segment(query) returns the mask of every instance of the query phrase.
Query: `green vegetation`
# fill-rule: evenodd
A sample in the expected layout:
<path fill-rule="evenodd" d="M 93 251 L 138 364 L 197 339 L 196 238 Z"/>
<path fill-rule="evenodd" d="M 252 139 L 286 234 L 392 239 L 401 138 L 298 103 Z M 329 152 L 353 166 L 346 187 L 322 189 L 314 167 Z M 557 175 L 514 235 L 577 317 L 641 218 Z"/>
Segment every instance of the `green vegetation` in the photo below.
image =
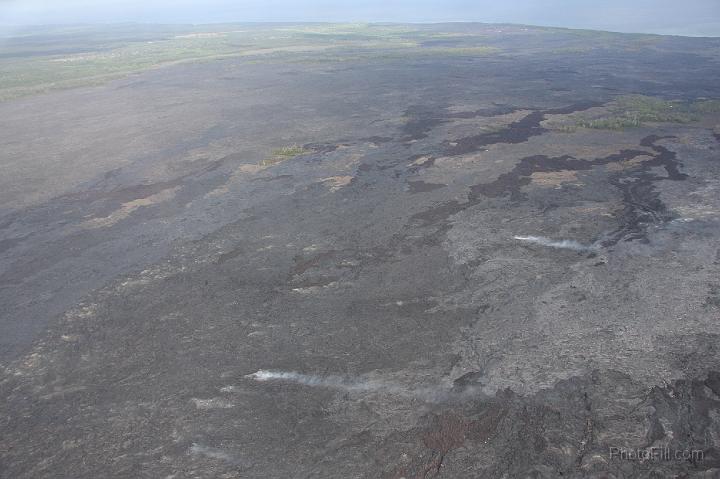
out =
<path fill-rule="evenodd" d="M 127 75 L 177 63 L 207 61 L 231 57 L 241 57 L 248 63 L 275 62 L 317 63 L 387 61 L 453 56 L 472 58 L 496 54 L 502 51 L 486 44 L 499 34 L 528 36 L 522 47 L 507 46 L 509 52 L 545 52 L 566 55 L 584 54 L 598 48 L 653 48 L 663 37 L 640 35 L 622 35 L 600 32 L 507 25 L 482 26 L 454 31 L 445 31 L 430 25 L 357 24 L 294 24 L 280 25 L 236 24 L 189 26 L 119 25 L 100 28 L 84 26 L 36 28 L 0 34 L 0 101 L 60 89 L 102 84 Z M 697 106 L 697 111 L 682 111 L 681 104 L 642 97 L 628 97 L 619 100 L 615 110 L 607 118 L 589 119 L 575 127 L 616 129 L 637 126 L 650 121 L 690 121 L 692 115 L 719 108 L 715 102 Z M 541 37 L 558 36 L 562 41 L 544 42 Z"/>
<path fill-rule="evenodd" d="M 301 155 L 310 153 L 311 151 L 297 145 L 290 146 L 273 150 L 270 157 L 263 160 L 260 163 L 261 166 L 269 166 Z"/>
<path fill-rule="evenodd" d="M 714 113 L 720 113 L 720 100 L 704 100 L 693 103 L 693 112 L 703 114 Z"/>
<path fill-rule="evenodd" d="M 595 129 L 600 129 L 621 130 L 627 128 L 638 127 L 643 126 L 643 123 L 639 117 L 635 115 L 625 115 L 627 116 L 622 116 L 589 120 L 582 120 L 577 123 L 576 127 Z"/>
<path fill-rule="evenodd" d="M 687 123 L 695 119 L 692 115 L 692 105 L 679 102 L 667 101 L 652 97 L 636 95 L 620 97 L 615 103 L 614 112 L 620 118 L 624 120 L 630 120 L 630 123 L 641 125 L 646 122 L 664 122 Z"/>
<path fill-rule="evenodd" d="M 62 55 L 36 55 L 12 57 L 0 61 L 0 101 L 30 94 L 46 92 L 51 90 L 99 84 L 134 73 L 165 65 L 183 62 L 212 60 L 231 56 L 275 54 L 287 49 L 303 49 L 297 42 L 282 36 L 270 39 L 260 35 L 244 35 L 239 31 L 212 31 L 187 33 L 151 40 L 127 42 L 107 48 L 100 44 L 94 50 Z M 249 43 L 240 45 L 241 40 Z"/>
<path fill-rule="evenodd" d="M 619 130 L 643 126 L 649 123 L 687 123 L 699 120 L 700 115 L 720 112 L 720 100 L 701 100 L 690 102 L 661 100 L 657 98 L 639 95 L 622 96 L 609 105 L 609 113 L 598 118 L 579 118 L 574 124 L 557 126 L 557 131 L 572 132 L 579 128 Z"/>
<path fill-rule="evenodd" d="M 85 27 L 52 28 L 20 32 L 2 39 L 0 46 L 0 101 L 59 89 L 97 85 L 138 72 L 183 62 L 207 61 L 230 57 L 244 57 L 249 62 L 287 61 L 296 62 L 320 62 L 365 61 L 433 56 L 477 56 L 491 54 L 498 50 L 480 44 L 482 39 L 479 35 L 443 33 L 408 25 L 322 24 L 271 26 L 237 24 L 232 25 L 180 26 L 113 26 L 102 30 Z M 452 45 L 430 45 L 424 43 L 439 38 L 453 40 Z"/>

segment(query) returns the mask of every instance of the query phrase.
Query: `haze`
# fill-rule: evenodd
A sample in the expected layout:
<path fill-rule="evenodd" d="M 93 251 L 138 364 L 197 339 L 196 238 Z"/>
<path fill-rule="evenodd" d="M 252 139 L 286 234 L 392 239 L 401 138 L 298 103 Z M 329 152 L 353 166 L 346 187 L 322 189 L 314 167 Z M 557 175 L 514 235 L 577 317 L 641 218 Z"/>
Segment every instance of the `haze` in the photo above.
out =
<path fill-rule="evenodd" d="M 459 0 L 451 1 L 406 0 L 390 2 L 371 0 L 359 2 L 318 0 L 301 2 L 288 0 L 234 2 L 227 0 L 200 0 L 105 1 L 75 0 L 60 2 L 45 0 L 8 0 L 0 2 L 0 25 L 139 22 L 158 23 L 277 22 L 457 22 L 495 22 L 596 29 L 624 32 L 635 32 L 705 36 L 720 36 L 720 4 L 715 0 L 690 0 L 683 2 L 668 0 L 638 0 L 634 1 L 610 0 L 599 2 L 580 0 L 552 0 L 541 2 L 530 0 L 517 0 L 504 2 Z"/>

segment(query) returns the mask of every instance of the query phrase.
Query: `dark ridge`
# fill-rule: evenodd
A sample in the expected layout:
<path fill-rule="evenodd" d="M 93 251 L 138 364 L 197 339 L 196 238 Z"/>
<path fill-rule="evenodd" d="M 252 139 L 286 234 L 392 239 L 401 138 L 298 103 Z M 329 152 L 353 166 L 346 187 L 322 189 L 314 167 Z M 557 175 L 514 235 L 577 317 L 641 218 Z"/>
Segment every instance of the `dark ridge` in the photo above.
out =
<path fill-rule="evenodd" d="M 646 240 L 647 226 L 651 224 L 660 224 L 670 221 L 673 217 L 661 200 L 654 186 L 655 181 L 667 180 L 680 181 L 686 179 L 687 175 L 679 171 L 680 162 L 676 158 L 675 153 L 654 143 L 666 137 L 653 136 L 642 139 L 641 145 L 652 149 L 657 153 L 630 171 L 611 176 L 610 183 L 622 193 L 623 209 L 619 228 L 612 232 L 607 239 L 603 241 L 603 245 L 612 246 L 622 240 Z M 580 160 L 567 156 L 551 158 L 540 155 L 524 158 L 509 172 L 502 175 L 492 182 L 473 186 L 468 197 L 470 205 L 476 203 L 481 195 L 487 197 L 502 197 L 509 193 L 511 202 L 525 199 L 522 188 L 530 183 L 530 176 L 536 172 L 553 172 L 565 170 L 588 170 L 595 166 L 625 161 L 649 154 L 640 150 L 624 150 L 620 153 L 593 160 Z M 651 168 L 663 167 L 668 176 L 658 176 L 652 173 Z"/>
<path fill-rule="evenodd" d="M 418 106 L 412 107 L 406 110 L 405 115 L 409 119 L 401 130 L 404 141 L 417 140 L 422 139 L 427 137 L 429 132 L 434 128 L 453 119 L 468 119 L 480 117 L 489 117 L 507 114 L 517 111 L 518 108 L 503 105 L 491 108 L 480 109 L 471 111 L 456 112 L 452 113 L 444 111 L 436 111 L 426 107 Z"/>
<path fill-rule="evenodd" d="M 474 386 L 479 384 L 484 375 L 482 371 L 471 371 L 461 376 L 453 381 L 453 389 L 463 389 L 469 386 Z"/>
<path fill-rule="evenodd" d="M 604 104 L 596 101 L 581 101 L 565 107 L 561 107 L 553 109 L 544 110 L 544 114 L 569 114 L 590 109 L 591 108 L 601 106 Z"/>
<path fill-rule="evenodd" d="M 499 176 L 494 182 L 471 186 L 468 201 L 463 203 L 456 201 L 444 203 L 412 216 L 423 225 L 436 224 L 465 209 L 481 202 L 483 197 L 494 198 L 509 196 L 510 201 L 520 201 L 526 199 L 526 195 L 522 192 L 522 188 L 531 183 L 531 175 L 536 172 L 554 172 L 568 170 L 574 171 L 589 170 L 593 167 L 626 161 L 641 156 L 650 156 L 631 170 L 613 175 L 609 182 L 621 192 L 624 208 L 619 221 L 621 225 L 601 242 L 605 246 L 611 246 L 621 241 L 646 240 L 646 232 L 648 224 L 656 224 L 670 221 L 672 217 L 654 189 L 654 182 L 668 179 L 676 181 L 686 179 L 687 175 L 678 171 L 680 165 L 673 152 L 654 143 L 663 137 L 649 136 L 642 140 L 641 145 L 653 149 L 656 154 L 652 156 L 645 150 L 623 150 L 619 153 L 592 160 L 578 159 L 570 156 L 550 157 L 539 155 L 524 158 L 509 172 Z M 668 175 L 661 177 L 651 173 L 651 169 L 662 165 Z"/>
<path fill-rule="evenodd" d="M 420 222 L 424 225 L 430 225 L 442 221 L 474 204 L 471 202 L 461 203 L 454 200 L 453 201 L 447 202 L 431 208 L 423 212 L 414 215 L 410 218 Z"/>
<path fill-rule="evenodd" d="M 468 197 L 471 202 L 479 201 L 480 195 L 487 197 L 501 197 L 509 193 L 511 201 L 517 201 L 524 198 L 520 188 L 531 183 L 530 175 L 535 172 L 548 172 L 566 170 L 586 170 L 591 168 L 590 161 L 578 160 L 570 156 L 554 157 L 549 157 L 542 155 L 522 158 L 512 171 L 501 175 L 494 181 L 490 183 L 480 184 L 472 186 Z"/>
<path fill-rule="evenodd" d="M 446 141 L 446 154 L 451 157 L 475 152 L 486 146 L 494 144 L 516 144 L 525 142 L 532 137 L 541 135 L 549 130 L 541 127 L 541 122 L 545 120 L 545 116 L 549 114 L 568 114 L 601 105 L 601 103 L 587 101 L 560 108 L 536 111 L 513 123 L 500 131 L 475 135 L 456 140 L 452 146 Z"/>
<path fill-rule="evenodd" d="M 424 117 L 422 118 L 411 118 L 402 128 L 403 140 L 406 141 L 423 139 L 427 137 L 429 132 L 435 127 L 448 121 L 440 118 L 432 118 Z"/>
<path fill-rule="evenodd" d="M 654 157 L 642 163 L 628 175 L 620 173 L 610 178 L 611 184 L 620 190 L 623 196 L 623 210 L 620 220 L 620 227 L 611 233 L 607 239 L 601 243 L 605 246 L 612 246 L 623 240 L 628 241 L 639 240 L 647 242 L 647 227 L 652 224 L 660 224 L 671 221 L 674 217 L 660 198 L 654 186 L 655 182 L 664 180 L 681 181 L 686 179 L 688 175 L 679 172 L 678 167 L 682 165 L 677 159 L 675 153 L 661 146 L 654 144 L 659 140 L 673 137 L 661 137 L 652 134 L 641 141 L 641 145 L 652 149 L 657 153 Z M 667 171 L 667 176 L 659 176 L 651 172 L 651 168 L 662 167 Z"/>
<path fill-rule="evenodd" d="M 518 111 L 519 108 L 507 106 L 498 106 L 494 108 L 479 109 L 472 111 L 468 111 L 449 113 L 445 114 L 443 118 L 454 119 L 470 119 L 480 117 L 488 117 L 504 115 Z"/>
<path fill-rule="evenodd" d="M 708 375 L 708 377 L 704 383 L 707 387 L 711 389 L 715 395 L 720 396 L 720 372 L 715 371 L 711 371 Z"/>
<path fill-rule="evenodd" d="M 518 121 L 511 124 L 506 128 L 497 132 L 485 133 L 462 138 L 454 142 L 456 144 L 446 149 L 447 156 L 454 156 L 466 154 L 478 151 L 485 146 L 502 143 L 509 144 L 515 144 L 525 142 L 531 137 L 543 134 L 546 130 L 539 125 L 544 119 L 544 113 L 538 111 L 530 114 Z"/>
<path fill-rule="evenodd" d="M 683 180 L 687 179 L 689 175 L 679 172 L 678 167 L 682 165 L 677 158 L 675 153 L 661 146 L 654 144 L 658 141 L 665 139 L 674 139 L 674 136 L 662 136 L 652 135 L 645 138 L 641 141 L 641 146 L 649 147 L 658 153 L 651 161 L 645 162 L 649 167 L 662 166 L 668 174 L 668 178 L 656 177 L 657 179 Z"/>
<path fill-rule="evenodd" d="M 312 150 L 313 153 L 322 154 L 333 152 L 338 149 L 339 145 L 338 144 L 316 143 L 310 143 L 303 145 L 303 148 L 307 150 Z"/>
<path fill-rule="evenodd" d="M 429 183 L 422 181 L 408 181 L 407 184 L 409 188 L 409 192 L 412 194 L 419 193 L 428 192 L 447 187 L 445 184 Z"/>
<path fill-rule="evenodd" d="M 550 157 L 539 155 L 524 158 L 520 160 L 513 170 L 500 176 L 494 182 L 472 186 L 469 195 L 469 201 L 474 202 L 478 201 L 481 195 L 487 197 L 501 197 L 509 193 L 511 201 L 518 201 L 526 198 L 520 189 L 531 182 L 531 174 L 538 172 L 554 172 L 567 170 L 578 171 L 591 169 L 595 166 L 624 161 L 643 155 L 647 155 L 647 152 L 639 150 L 624 150 L 619 153 L 593 160 L 581 160 L 570 156 Z"/>
<path fill-rule="evenodd" d="M 368 188 L 368 183 L 366 180 L 367 177 L 372 175 L 373 171 L 378 171 L 380 168 L 376 163 L 372 162 L 362 163 L 356 168 L 356 174 L 352 178 L 349 184 L 355 188 Z"/>

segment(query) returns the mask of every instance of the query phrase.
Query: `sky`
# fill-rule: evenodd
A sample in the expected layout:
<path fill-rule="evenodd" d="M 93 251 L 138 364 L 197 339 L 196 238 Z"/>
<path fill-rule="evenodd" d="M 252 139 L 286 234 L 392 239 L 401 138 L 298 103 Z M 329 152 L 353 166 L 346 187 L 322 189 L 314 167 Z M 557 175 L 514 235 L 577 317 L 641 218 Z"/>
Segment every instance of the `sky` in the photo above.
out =
<path fill-rule="evenodd" d="M 0 25 L 18 25 L 139 22 L 150 23 L 286 22 L 318 21 L 331 22 L 440 22 L 455 21 L 523 24 L 598 29 L 615 31 L 710 36 L 720 36 L 720 0 L 453 0 L 234 0 L 0 0 Z"/>

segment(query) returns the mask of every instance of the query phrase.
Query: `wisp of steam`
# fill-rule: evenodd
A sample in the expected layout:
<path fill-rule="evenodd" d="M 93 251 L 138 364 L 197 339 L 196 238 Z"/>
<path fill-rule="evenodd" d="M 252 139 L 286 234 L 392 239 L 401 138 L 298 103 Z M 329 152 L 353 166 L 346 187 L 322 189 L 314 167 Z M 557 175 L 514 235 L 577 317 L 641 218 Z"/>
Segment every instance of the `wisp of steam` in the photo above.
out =
<path fill-rule="evenodd" d="M 580 252 L 594 251 L 598 248 L 597 244 L 588 245 L 584 245 L 574 240 L 569 240 L 565 239 L 561 240 L 553 240 L 549 238 L 538 236 L 514 236 L 514 239 L 537 244 L 548 247 L 559 249 L 567 249 Z"/>
<path fill-rule="evenodd" d="M 189 451 L 190 454 L 201 455 L 231 463 L 232 464 L 238 464 L 239 460 L 230 454 L 222 450 L 215 448 L 210 447 L 197 443 L 193 443 L 190 448 Z"/>
<path fill-rule="evenodd" d="M 244 377 L 262 382 L 274 380 L 290 382 L 312 387 L 321 387 L 359 393 L 381 393 L 423 400 L 427 402 L 444 402 L 454 398 L 460 398 L 478 394 L 480 389 L 472 387 L 466 387 L 461 390 L 456 390 L 444 385 L 439 385 L 420 387 L 409 387 L 396 383 L 386 381 L 347 377 L 335 375 L 310 375 L 294 372 L 280 371 L 260 370 Z"/>

